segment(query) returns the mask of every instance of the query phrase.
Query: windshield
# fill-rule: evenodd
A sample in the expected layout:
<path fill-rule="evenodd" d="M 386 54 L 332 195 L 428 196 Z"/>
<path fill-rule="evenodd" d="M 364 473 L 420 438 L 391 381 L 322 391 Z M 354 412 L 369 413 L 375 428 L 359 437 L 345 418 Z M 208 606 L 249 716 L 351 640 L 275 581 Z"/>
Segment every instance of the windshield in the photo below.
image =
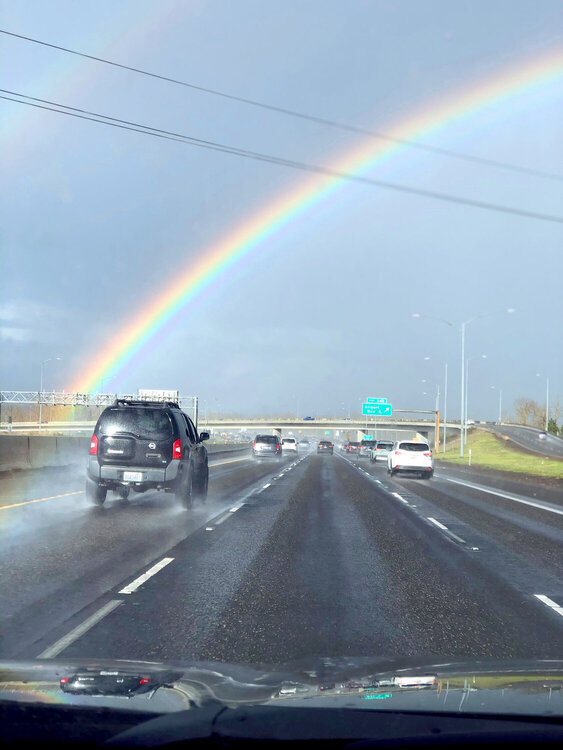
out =
<path fill-rule="evenodd" d="M 70 664 L 73 676 L 109 660 L 201 666 L 242 679 L 244 670 L 315 673 L 323 687 L 367 677 L 355 660 L 403 665 L 406 671 L 427 665 L 495 663 L 510 671 L 523 661 L 556 660 L 563 653 L 563 117 L 563 3 L 550 0 L 125 0 L 21 0 L 2 3 L 0 114 L 0 659 Z M 368 712 L 379 701 L 392 709 L 396 698 L 357 698 Z M 54 705 L 73 696 L 56 684 Z M 351 688 L 334 687 L 333 700 Z"/>

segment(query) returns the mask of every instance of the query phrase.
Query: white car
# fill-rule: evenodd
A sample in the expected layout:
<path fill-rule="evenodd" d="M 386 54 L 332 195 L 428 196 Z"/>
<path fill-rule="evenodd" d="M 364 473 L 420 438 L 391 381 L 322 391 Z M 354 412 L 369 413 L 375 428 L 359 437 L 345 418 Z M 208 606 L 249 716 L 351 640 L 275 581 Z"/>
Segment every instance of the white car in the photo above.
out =
<path fill-rule="evenodd" d="M 393 448 L 393 441 L 377 441 L 370 451 L 370 462 L 387 461 L 388 454 Z"/>
<path fill-rule="evenodd" d="M 295 438 L 282 438 L 282 453 L 292 452 L 297 453 L 298 451 L 298 447 L 297 442 Z"/>
<path fill-rule="evenodd" d="M 434 461 L 432 451 L 428 443 L 416 440 L 405 440 L 395 442 L 392 449 L 389 453 L 387 459 L 387 466 L 388 474 L 392 475 L 398 472 L 418 473 L 423 478 L 432 478 L 434 470 Z"/>

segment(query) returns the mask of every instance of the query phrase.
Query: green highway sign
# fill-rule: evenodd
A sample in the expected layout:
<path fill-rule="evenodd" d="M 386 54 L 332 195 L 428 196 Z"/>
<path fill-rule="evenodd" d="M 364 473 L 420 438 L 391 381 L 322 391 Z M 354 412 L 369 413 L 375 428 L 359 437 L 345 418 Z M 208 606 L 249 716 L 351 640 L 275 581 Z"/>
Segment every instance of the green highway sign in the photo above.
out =
<path fill-rule="evenodd" d="M 367 398 L 365 403 L 378 404 L 385 404 L 387 403 L 387 399 L 385 398 Z"/>
<path fill-rule="evenodd" d="M 392 404 L 385 403 L 381 404 L 367 403 L 362 403 L 362 415 L 367 416 L 392 416 Z"/>

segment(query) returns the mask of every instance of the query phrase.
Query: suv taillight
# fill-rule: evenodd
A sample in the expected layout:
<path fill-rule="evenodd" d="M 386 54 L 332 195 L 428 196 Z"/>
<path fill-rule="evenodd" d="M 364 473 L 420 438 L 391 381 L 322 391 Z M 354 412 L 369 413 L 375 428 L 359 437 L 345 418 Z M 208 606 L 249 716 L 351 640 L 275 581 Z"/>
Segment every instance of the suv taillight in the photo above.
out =
<path fill-rule="evenodd" d="M 255 441 L 253 444 L 253 449 L 255 449 L 257 444 Z"/>
<path fill-rule="evenodd" d="M 91 439 L 90 448 L 90 455 L 97 455 L 98 451 L 98 438 L 96 434 L 93 434 Z"/>
<path fill-rule="evenodd" d="M 428 457 L 432 457 L 432 452 L 430 451 L 431 452 L 426 452 L 425 451 L 424 456 Z"/>
<path fill-rule="evenodd" d="M 276 450 L 279 450 L 280 448 L 279 442 L 276 446 Z"/>
<path fill-rule="evenodd" d="M 395 450 L 395 455 L 402 455 L 403 452 L 400 450 Z"/>
<path fill-rule="evenodd" d="M 173 446 L 173 453 L 172 458 L 178 460 L 182 458 L 182 450 L 181 441 L 182 440 L 178 439 L 174 441 Z"/>

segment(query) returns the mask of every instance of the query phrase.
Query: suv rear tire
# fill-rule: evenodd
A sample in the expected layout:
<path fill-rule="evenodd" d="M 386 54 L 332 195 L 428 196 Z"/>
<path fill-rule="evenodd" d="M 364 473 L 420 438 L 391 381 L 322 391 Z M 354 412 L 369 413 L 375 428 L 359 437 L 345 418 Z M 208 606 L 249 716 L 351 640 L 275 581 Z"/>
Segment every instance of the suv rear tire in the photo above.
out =
<path fill-rule="evenodd" d="M 86 497 L 90 503 L 96 506 L 102 506 L 106 500 L 107 492 L 107 488 L 101 486 L 96 482 L 88 478 L 86 481 L 85 491 Z"/>
<path fill-rule="evenodd" d="M 185 476 L 181 478 L 175 491 L 175 498 L 179 505 L 186 509 L 191 509 L 193 501 L 193 471 L 191 467 L 185 472 Z"/>
<path fill-rule="evenodd" d="M 203 476 L 198 484 L 197 495 L 197 499 L 201 502 L 205 502 L 208 492 L 209 470 L 206 466 L 205 471 Z"/>

